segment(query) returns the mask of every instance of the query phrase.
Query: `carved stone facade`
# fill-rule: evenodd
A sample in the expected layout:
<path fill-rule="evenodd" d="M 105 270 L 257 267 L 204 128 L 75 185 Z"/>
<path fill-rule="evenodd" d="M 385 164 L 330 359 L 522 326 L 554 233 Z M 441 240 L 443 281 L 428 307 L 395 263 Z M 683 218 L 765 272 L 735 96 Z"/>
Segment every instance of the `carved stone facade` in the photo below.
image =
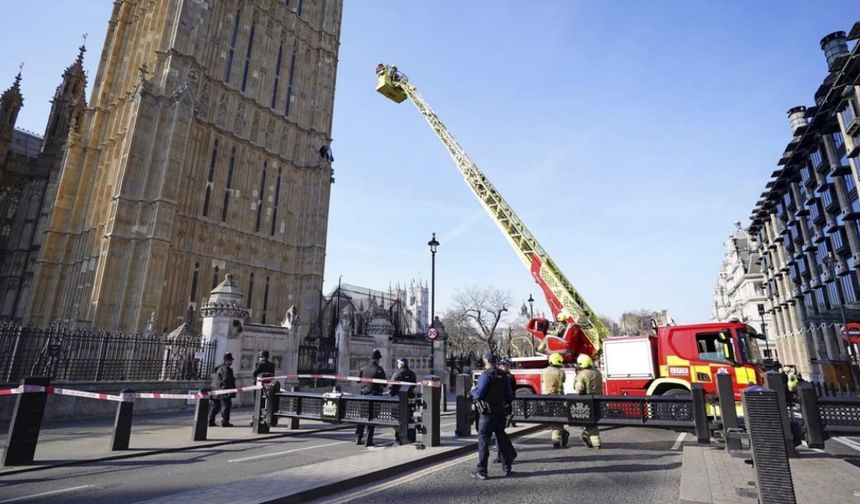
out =
<path fill-rule="evenodd" d="M 27 315 L 31 323 L 41 326 L 59 318 L 69 323 L 103 329 L 140 329 L 154 312 L 156 328 L 174 327 L 185 320 L 189 304 L 197 311 L 207 292 L 228 271 L 245 293 L 251 321 L 271 324 L 293 304 L 304 320 L 314 319 L 322 284 L 332 168 L 329 148 L 342 6 L 342 0 L 275 1 L 271 0 L 192 0 L 178 1 L 116 0 L 113 8 L 90 103 L 68 138 L 67 151 L 35 276 L 33 302 Z"/>
<path fill-rule="evenodd" d="M 0 319 L 21 322 L 31 299 L 33 279 L 37 259 L 43 239 L 43 232 L 52 208 L 66 143 L 70 130 L 76 129 L 86 104 L 85 97 L 86 78 L 83 68 L 84 47 L 80 47 L 77 59 L 66 69 L 52 101 L 52 106 L 44 136 L 40 137 L 28 132 L 15 129 L 16 120 L 24 102 L 21 90 L 21 72 L 17 75 L 13 84 L 0 96 Z"/>

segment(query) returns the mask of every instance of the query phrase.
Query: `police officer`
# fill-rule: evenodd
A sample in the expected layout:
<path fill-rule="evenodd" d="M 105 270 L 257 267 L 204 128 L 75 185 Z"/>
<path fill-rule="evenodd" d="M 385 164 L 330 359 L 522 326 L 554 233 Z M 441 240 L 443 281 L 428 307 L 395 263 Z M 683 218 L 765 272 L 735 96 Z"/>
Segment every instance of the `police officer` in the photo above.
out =
<path fill-rule="evenodd" d="M 414 372 L 408 367 L 408 359 L 404 357 L 399 357 L 396 361 L 398 370 L 392 375 L 391 380 L 412 383 L 417 383 L 417 378 Z M 393 384 L 389 386 L 389 392 L 391 396 L 397 396 L 401 389 L 401 385 L 397 384 Z M 408 443 L 414 443 L 416 438 L 415 429 L 408 429 Z M 395 439 L 397 444 L 402 444 L 399 428 L 395 427 Z M 414 386 L 408 386 L 407 394 L 410 399 L 414 397 Z"/>
<path fill-rule="evenodd" d="M 549 356 L 549 366 L 544 369 L 541 376 L 541 381 L 542 393 L 546 395 L 564 395 L 564 383 L 566 378 L 566 374 L 562 368 L 563 362 L 562 354 L 554 353 Z M 569 433 L 565 428 L 564 424 L 551 424 L 551 440 L 554 449 L 562 448 L 567 446 L 569 438 Z"/>
<path fill-rule="evenodd" d="M 577 363 L 579 370 L 574 381 L 574 390 L 579 394 L 601 394 L 602 390 L 603 380 L 602 375 L 598 369 L 594 368 L 592 360 L 588 355 L 580 354 L 577 358 Z M 600 448 L 600 439 L 598 427 L 595 424 L 584 427 L 581 437 L 582 442 L 589 448 Z"/>
<path fill-rule="evenodd" d="M 359 378 L 380 379 L 385 381 L 386 377 L 384 369 L 379 365 L 382 355 L 378 349 L 374 349 L 371 356 L 371 362 L 360 370 Z M 373 395 L 378 396 L 383 394 L 385 385 L 379 383 L 363 382 L 360 389 L 360 395 Z M 357 425 L 355 434 L 357 446 L 362 444 L 365 427 L 364 425 Z M 374 426 L 367 426 L 368 433 L 366 446 L 373 446 L 373 442 Z"/>
<path fill-rule="evenodd" d="M 266 350 L 261 350 L 258 355 L 258 361 L 253 372 L 253 377 L 255 384 L 258 377 L 274 376 L 275 370 L 275 366 L 269 359 L 269 352 Z"/>
<path fill-rule="evenodd" d="M 496 367 L 496 357 L 492 353 L 488 353 L 483 356 L 485 369 L 471 393 L 478 406 L 480 413 L 478 433 L 478 464 L 472 477 L 483 480 L 487 479 L 487 468 L 489 456 L 489 448 L 492 436 L 495 434 L 501 457 L 503 474 L 507 477 L 511 472 L 511 464 L 513 460 L 513 446 L 505 431 L 505 405 L 514 399 L 514 392 L 508 379 Z"/>
<path fill-rule="evenodd" d="M 212 390 L 226 390 L 236 388 L 235 378 L 231 367 L 233 362 L 233 355 L 229 352 L 224 354 L 223 359 L 223 363 L 216 368 L 211 376 L 211 386 Z M 216 426 L 215 418 L 219 411 L 221 411 L 222 427 L 231 427 L 234 425 L 230 423 L 230 416 L 232 405 L 231 399 L 235 397 L 235 393 L 210 396 L 210 409 L 208 417 L 208 426 Z"/>
<path fill-rule="evenodd" d="M 510 382 L 511 389 L 516 392 L 515 379 L 510 372 L 510 361 L 506 359 L 501 359 L 498 364 L 498 370 L 504 374 L 506 379 Z M 512 420 L 513 413 L 512 412 L 512 401 L 507 401 L 505 408 L 505 427 L 514 427 L 517 425 Z M 501 463 L 501 453 L 497 450 L 496 458 L 494 460 L 495 463 Z M 512 461 L 517 458 L 518 455 L 515 448 L 512 447 Z"/>

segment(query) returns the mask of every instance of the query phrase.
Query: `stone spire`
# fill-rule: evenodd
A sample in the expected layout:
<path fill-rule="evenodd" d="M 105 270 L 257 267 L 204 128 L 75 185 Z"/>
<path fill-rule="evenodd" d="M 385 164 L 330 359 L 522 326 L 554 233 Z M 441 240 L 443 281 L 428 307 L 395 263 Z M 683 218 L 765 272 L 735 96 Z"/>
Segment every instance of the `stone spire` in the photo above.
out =
<path fill-rule="evenodd" d="M 75 61 L 67 67 L 62 76 L 62 82 L 57 88 L 52 102 L 52 106 L 44 136 L 42 151 L 47 157 L 58 160 L 50 166 L 50 171 L 59 170 L 59 161 L 62 157 L 62 152 L 68 136 L 72 123 L 80 124 L 86 102 L 85 93 L 87 81 L 83 66 L 83 60 L 86 49 L 85 45 L 81 45 Z"/>
<path fill-rule="evenodd" d="M 22 63 L 12 85 L 0 95 L 0 163 L 4 162 L 10 147 L 13 133 L 18 114 L 23 105 L 23 97 L 21 93 L 20 84 L 22 76 Z"/>

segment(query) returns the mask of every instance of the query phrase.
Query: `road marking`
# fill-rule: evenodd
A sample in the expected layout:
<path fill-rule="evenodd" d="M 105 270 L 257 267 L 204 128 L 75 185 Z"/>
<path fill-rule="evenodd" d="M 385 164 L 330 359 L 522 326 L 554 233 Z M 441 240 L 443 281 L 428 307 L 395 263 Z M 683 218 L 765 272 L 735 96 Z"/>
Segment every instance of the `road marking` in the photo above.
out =
<path fill-rule="evenodd" d="M 686 436 L 686 432 L 681 432 L 672 447 L 671 450 L 673 451 L 677 451 L 681 448 Z"/>
<path fill-rule="evenodd" d="M 845 437 L 840 436 L 832 438 L 833 440 L 838 442 L 844 445 L 857 451 L 860 451 L 860 443 Z"/>
<path fill-rule="evenodd" d="M 810 448 L 807 444 L 805 440 L 803 441 L 801 441 L 801 443 L 805 448 L 810 450 L 813 451 L 821 453 L 825 453 L 825 451 L 821 449 L 815 448 Z"/>
<path fill-rule="evenodd" d="M 245 461 L 259 459 L 275 457 L 292 453 L 315 449 L 338 445 L 339 445 L 348 441 L 338 441 L 336 442 L 311 446 L 284 451 L 264 454 L 235 459 L 228 460 L 228 463 L 239 462 L 243 462 Z"/>
<path fill-rule="evenodd" d="M 343 496 L 330 500 L 324 500 L 319 502 L 326 504 L 343 504 L 359 498 L 374 494 L 412 481 L 449 467 L 460 464 L 475 457 L 473 453 L 452 460 L 442 464 L 433 466 L 429 468 L 377 485 Z"/>
<path fill-rule="evenodd" d="M 68 493 L 73 492 L 87 488 L 95 486 L 95 485 L 88 484 L 74 487 L 49 491 L 39 493 L 30 495 L 17 497 L 0 501 L 0 504 L 25 501 L 26 500 L 54 495 L 64 493 Z"/>

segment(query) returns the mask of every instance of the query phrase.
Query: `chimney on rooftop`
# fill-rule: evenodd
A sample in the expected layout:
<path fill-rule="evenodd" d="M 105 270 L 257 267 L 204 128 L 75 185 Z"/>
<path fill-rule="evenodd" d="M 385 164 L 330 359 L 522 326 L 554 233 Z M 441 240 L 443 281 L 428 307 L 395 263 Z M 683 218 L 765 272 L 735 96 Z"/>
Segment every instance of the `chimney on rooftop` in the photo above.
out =
<path fill-rule="evenodd" d="M 841 56 L 849 54 L 847 42 L 847 37 L 845 31 L 837 31 L 826 36 L 821 40 L 820 45 L 825 54 L 829 70 L 833 72 L 835 61 Z"/>
<path fill-rule="evenodd" d="M 796 132 L 799 127 L 807 125 L 806 112 L 806 106 L 797 106 L 792 108 L 787 111 L 789 121 L 793 132 Z"/>

